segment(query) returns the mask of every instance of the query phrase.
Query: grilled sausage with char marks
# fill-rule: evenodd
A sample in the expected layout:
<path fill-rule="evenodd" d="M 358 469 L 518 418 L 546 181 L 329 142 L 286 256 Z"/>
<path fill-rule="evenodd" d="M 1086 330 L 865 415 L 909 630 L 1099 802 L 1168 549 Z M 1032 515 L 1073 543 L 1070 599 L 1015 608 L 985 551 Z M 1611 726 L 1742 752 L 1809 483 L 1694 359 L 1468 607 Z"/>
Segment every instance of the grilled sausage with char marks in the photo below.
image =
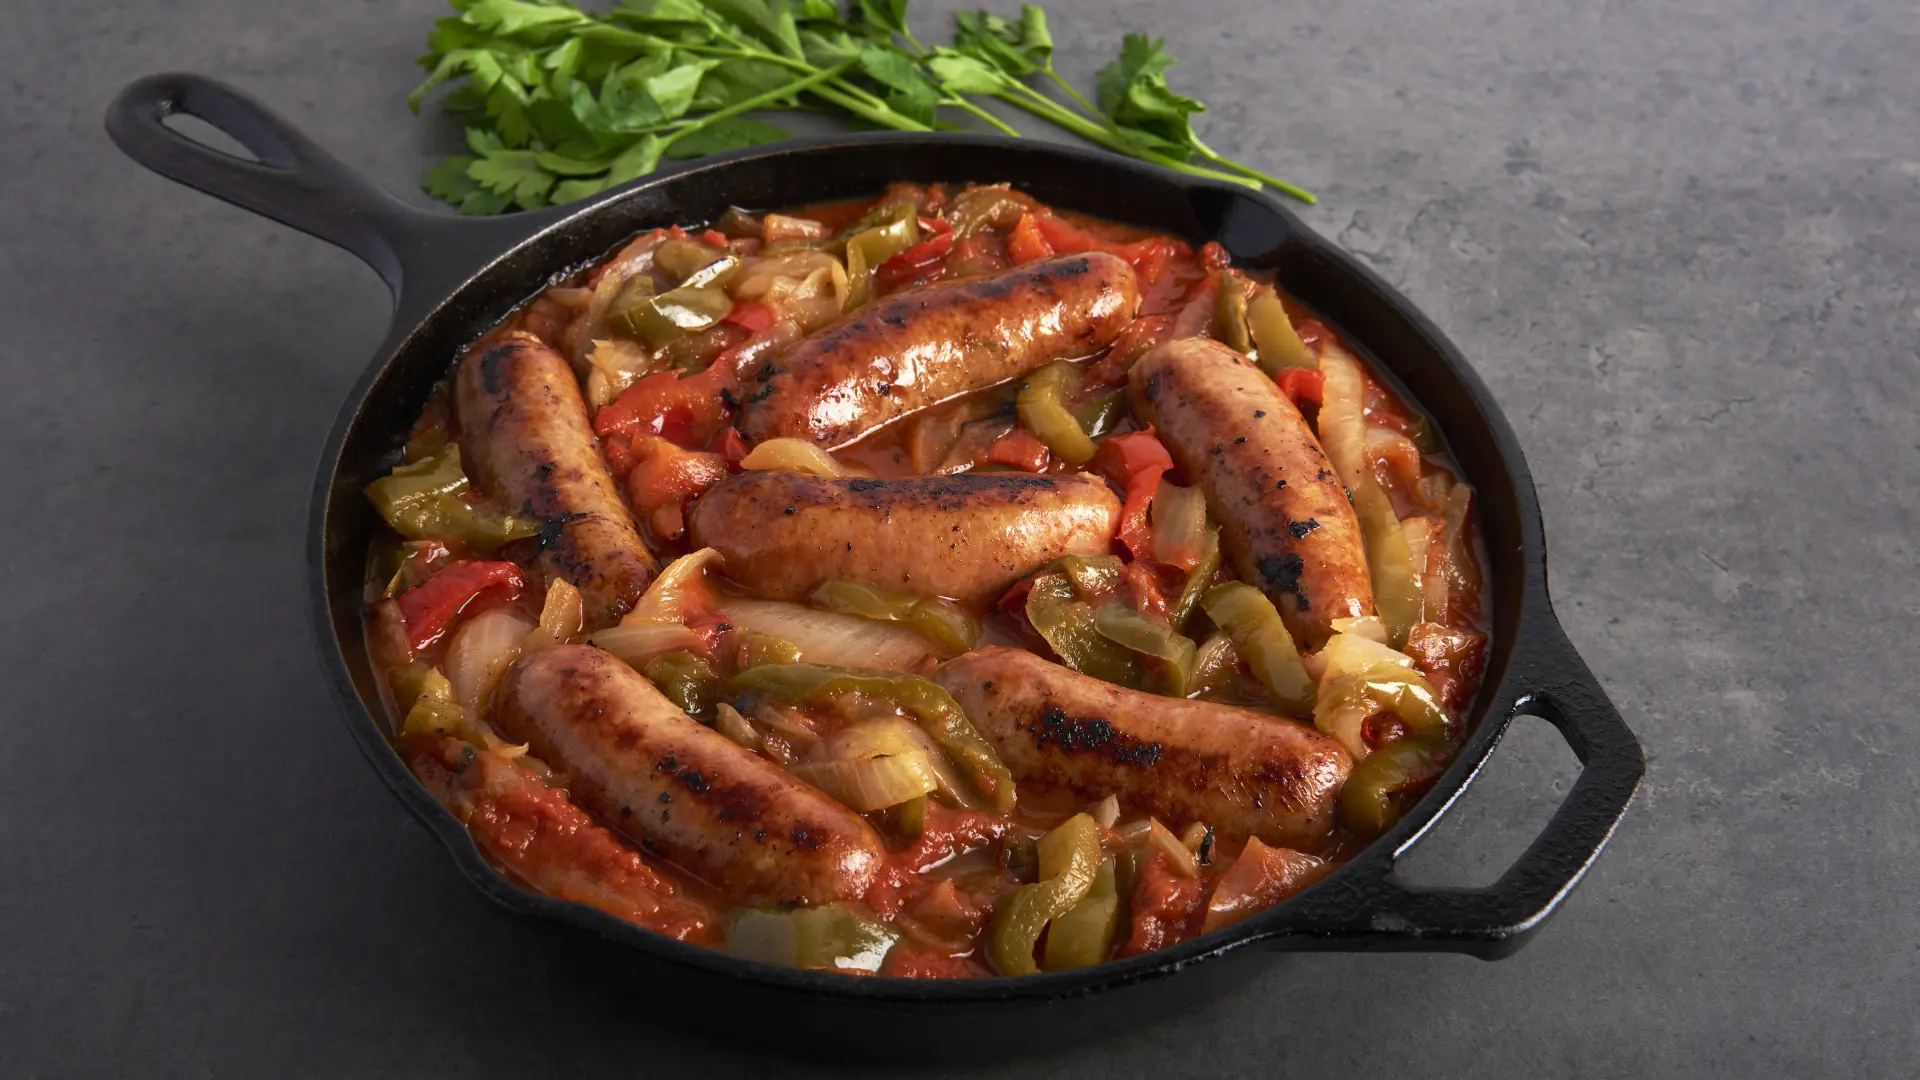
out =
<path fill-rule="evenodd" d="M 1017 378 L 1053 360 L 1089 356 L 1109 344 L 1133 318 L 1141 299 L 1135 272 L 1125 260 L 1101 251 L 1043 259 L 999 274 L 900 291 L 854 313 L 795 345 L 786 355 L 768 363 L 743 390 L 739 428 L 750 441 L 794 436 L 834 449 L 889 421 L 955 396 Z"/>
<path fill-rule="evenodd" d="M 636 671 L 606 652 L 589 646 L 559 646 L 524 656 L 509 669 L 496 696 L 496 725 L 510 738 L 531 744 L 534 754 L 568 776 L 571 795 L 650 852 L 681 865 L 749 904 L 827 903 L 859 899 L 881 871 L 885 851 L 877 834 L 852 810 L 685 714 Z"/>
<path fill-rule="evenodd" d="M 1102 480 L 1086 475 L 964 474 L 891 480 L 823 477 L 780 471 L 749 471 L 722 481 L 698 500 L 689 518 L 693 546 L 717 548 L 723 556 L 727 575 L 762 597 L 800 600 L 824 580 L 843 579 L 965 601 L 986 600 L 1058 556 L 1107 554 L 1117 523 L 1121 502 Z"/>
<path fill-rule="evenodd" d="M 563 577 L 581 590 L 589 630 L 611 625 L 633 608 L 659 567 L 642 540 L 598 450 L 576 376 L 562 356 L 530 334 L 516 332 L 481 342 L 464 358 L 456 377 L 455 397 L 462 434 L 462 455 L 480 489 L 512 512 L 543 518 L 543 562 L 549 574 Z"/>
<path fill-rule="evenodd" d="M 1176 465 L 1205 492 L 1208 507 L 1221 528 L 1221 541 L 1241 579 L 1255 583 L 1275 604 L 1290 631 L 1303 648 L 1314 648 L 1331 634 L 1331 619 L 1364 616 L 1373 611 L 1373 594 L 1361 529 L 1339 478 L 1300 411 L 1257 366 L 1228 347 L 1210 339 L 1186 338 L 1161 344 L 1142 357 L 1129 374 L 1130 392 L 1137 415 L 1150 418 Z"/>
<path fill-rule="evenodd" d="M 1314 851 L 1327 840 L 1334 826 L 1338 795 L 1354 763 L 1340 743 L 1303 724 L 1240 707 L 1165 697 L 1121 687 L 1076 672 L 1021 649 L 984 646 L 944 664 L 935 677 L 989 740 L 1020 783 L 1067 788 L 1088 803 L 1112 795 L 1176 828 L 1202 821 L 1231 845 L 1253 835 L 1270 844 Z"/>

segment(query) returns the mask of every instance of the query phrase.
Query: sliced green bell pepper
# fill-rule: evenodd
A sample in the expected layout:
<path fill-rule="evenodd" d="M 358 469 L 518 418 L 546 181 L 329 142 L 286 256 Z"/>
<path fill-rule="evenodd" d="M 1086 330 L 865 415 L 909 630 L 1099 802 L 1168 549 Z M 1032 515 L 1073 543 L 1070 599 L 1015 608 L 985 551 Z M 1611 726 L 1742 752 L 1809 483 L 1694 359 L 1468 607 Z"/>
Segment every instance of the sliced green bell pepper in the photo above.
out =
<path fill-rule="evenodd" d="M 1212 620 L 1228 634 L 1238 655 L 1246 660 L 1275 703 L 1301 715 L 1312 714 L 1317 688 L 1302 663 L 1296 646 L 1272 602 L 1256 588 L 1241 582 L 1232 582 L 1209 589 L 1200 602 Z"/>
<path fill-rule="evenodd" d="M 390 474 L 367 485 L 366 495 L 394 531 L 410 539 L 453 541 L 475 548 L 494 548 L 508 541 L 538 536 L 543 524 L 537 517 L 508 515 L 492 508 L 476 505 L 461 498 L 472 486 L 462 469 L 457 445 L 450 442 L 425 459 L 395 467 Z"/>
<path fill-rule="evenodd" d="M 1067 914 L 1091 891 L 1102 859 L 1099 828 L 1090 816 L 1082 812 L 1040 838 L 1038 844 L 1040 881 L 1019 887 L 1001 901 L 988 937 L 988 955 L 998 970 L 1007 975 L 1035 974 L 1039 969 L 1034 956 L 1034 947 L 1048 923 Z"/>
<path fill-rule="evenodd" d="M 974 787 L 997 813 L 1009 813 L 1017 795 L 1011 772 L 945 689 L 926 679 L 897 672 L 856 669 L 801 663 L 753 667 L 736 675 L 729 685 L 736 691 L 752 690 L 784 703 L 798 703 L 835 693 L 858 692 L 892 702 L 913 718 L 922 729 L 967 772 Z"/>

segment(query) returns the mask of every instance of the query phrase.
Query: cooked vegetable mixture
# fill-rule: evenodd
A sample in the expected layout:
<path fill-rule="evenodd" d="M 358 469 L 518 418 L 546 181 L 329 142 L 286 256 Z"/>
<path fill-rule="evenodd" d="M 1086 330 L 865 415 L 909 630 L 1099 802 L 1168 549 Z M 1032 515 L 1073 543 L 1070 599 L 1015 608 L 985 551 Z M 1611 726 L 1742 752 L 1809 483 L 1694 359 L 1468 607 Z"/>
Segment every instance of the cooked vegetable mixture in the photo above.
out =
<path fill-rule="evenodd" d="M 502 870 L 533 888 L 661 933 L 767 962 L 886 977 L 943 978 L 1063 971 L 1167 946 L 1248 918 L 1308 887 L 1401 817 L 1459 746 L 1485 654 L 1472 500 L 1423 418 L 1310 313 L 1220 250 L 1052 209 L 1007 186 L 895 186 L 877 199 L 764 212 L 735 209 L 707 226 L 656 229 L 542 293 L 468 351 L 417 422 L 400 463 L 366 492 L 391 529 L 377 541 L 366 618 L 405 760 Z"/>

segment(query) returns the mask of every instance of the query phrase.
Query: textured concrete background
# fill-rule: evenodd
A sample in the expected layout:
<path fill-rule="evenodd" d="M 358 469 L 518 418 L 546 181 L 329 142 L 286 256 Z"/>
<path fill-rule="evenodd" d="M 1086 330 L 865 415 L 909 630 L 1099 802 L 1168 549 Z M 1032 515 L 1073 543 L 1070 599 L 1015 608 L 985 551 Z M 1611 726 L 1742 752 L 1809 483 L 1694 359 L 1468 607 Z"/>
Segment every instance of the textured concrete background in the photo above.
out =
<path fill-rule="evenodd" d="M 1178 86 L 1216 105 L 1202 131 L 1219 148 L 1303 182 L 1325 198 L 1306 220 L 1376 266 L 1455 337 L 1509 412 L 1541 488 L 1566 628 L 1647 744 L 1651 778 L 1611 851 L 1547 931 L 1512 960 L 1324 956 L 1286 961 L 1212 1011 L 1013 1070 L 1018 1075 L 1908 1076 L 1920 1054 L 1914 618 L 1920 286 L 1920 17 L 1910 3 L 1320 1 L 1054 2 L 1065 70 L 1086 79 L 1130 27 L 1168 36 Z M 671 988 L 615 986 L 481 903 L 365 767 L 337 724 L 305 637 L 302 560 L 308 473 L 335 407 L 384 329 L 383 287 L 343 253 L 143 173 L 112 150 L 98 123 L 113 90 L 153 69 L 203 70 L 247 87 L 378 181 L 403 190 L 449 132 L 401 104 L 435 2 L 172 2 L 16 6 L 0 39 L 0 322 L 6 326 L 0 489 L 8 586 L 0 595 L 5 747 L 0 753 L 0 1072 L 21 1076 L 413 1076 L 437 1073 L 747 1076 L 778 1067 L 740 1044 L 706 1045 L 648 1022 L 647 996 Z M 1420 881 L 1490 881 L 1543 821 L 1573 773 L 1572 757 L 1544 727 L 1517 734 L 1462 812 L 1415 860 Z"/>

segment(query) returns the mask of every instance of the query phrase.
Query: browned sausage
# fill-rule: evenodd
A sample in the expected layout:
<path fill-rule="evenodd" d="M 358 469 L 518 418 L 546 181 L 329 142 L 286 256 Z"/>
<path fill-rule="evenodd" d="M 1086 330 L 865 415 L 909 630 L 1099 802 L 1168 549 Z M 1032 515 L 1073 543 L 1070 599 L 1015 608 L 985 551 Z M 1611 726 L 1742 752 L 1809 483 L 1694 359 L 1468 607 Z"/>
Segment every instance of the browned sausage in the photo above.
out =
<path fill-rule="evenodd" d="M 564 358 L 531 335 L 516 333 L 481 343 L 462 362 L 456 380 L 456 394 L 464 458 L 481 490 L 513 512 L 540 517 L 548 524 L 542 533 L 543 559 L 549 573 L 564 578 L 582 590 L 589 630 L 611 625 L 634 606 L 659 567 L 641 539 L 596 446 L 576 377 Z"/>
<path fill-rule="evenodd" d="M 727 479 L 699 499 L 689 519 L 693 545 L 714 547 L 723 554 L 726 575 L 764 597 L 800 600 L 823 580 L 844 579 L 966 601 L 987 600 L 1057 556 L 1108 553 L 1121 503 L 1103 481 L 1088 475 L 964 474 L 891 480 L 821 477 L 781 471 L 748 471 Z"/>
<path fill-rule="evenodd" d="M 1184 338 L 1159 345 L 1139 360 L 1130 373 L 1130 392 L 1137 415 L 1151 418 L 1176 465 L 1204 490 L 1209 509 L 1221 528 L 1222 545 L 1242 578 L 1258 585 L 1277 606 L 1289 630 L 1305 649 L 1319 645 L 1331 632 L 1331 618 L 1366 616 L 1374 609 L 1371 583 L 1359 523 L 1333 467 L 1298 409 L 1258 367 L 1226 346 L 1208 339 Z"/>
<path fill-rule="evenodd" d="M 1068 788 L 1087 802 L 1112 795 L 1178 829 L 1189 822 L 1204 822 L 1231 844 L 1253 835 L 1270 844 L 1313 851 L 1331 835 L 1339 790 L 1352 769 L 1352 759 L 1338 742 L 1300 723 L 1233 706 L 1164 697 L 1120 687 L 1075 672 L 1021 649 L 985 647 L 950 661 L 935 675 L 989 740 L 1021 783 Z"/>
<path fill-rule="evenodd" d="M 855 813 L 761 757 L 691 719 L 628 665 L 591 646 L 561 646 L 532 653 L 511 666 L 496 697 L 496 723 L 508 737 L 531 744 L 533 753 L 568 775 L 571 794 L 650 852 L 673 861 L 747 903 L 824 903 L 861 898 L 879 873 L 885 853 L 879 837 Z"/>
<path fill-rule="evenodd" d="M 1054 359 L 1086 357 L 1108 345 L 1134 316 L 1141 298 L 1133 267 L 1117 256 L 1098 251 L 1040 260 L 996 275 L 912 289 L 890 295 L 820 331 L 768 365 L 744 387 L 739 429 L 750 441 L 796 436 L 835 448 L 886 422 L 967 391 L 985 388 L 1027 373 Z"/>

